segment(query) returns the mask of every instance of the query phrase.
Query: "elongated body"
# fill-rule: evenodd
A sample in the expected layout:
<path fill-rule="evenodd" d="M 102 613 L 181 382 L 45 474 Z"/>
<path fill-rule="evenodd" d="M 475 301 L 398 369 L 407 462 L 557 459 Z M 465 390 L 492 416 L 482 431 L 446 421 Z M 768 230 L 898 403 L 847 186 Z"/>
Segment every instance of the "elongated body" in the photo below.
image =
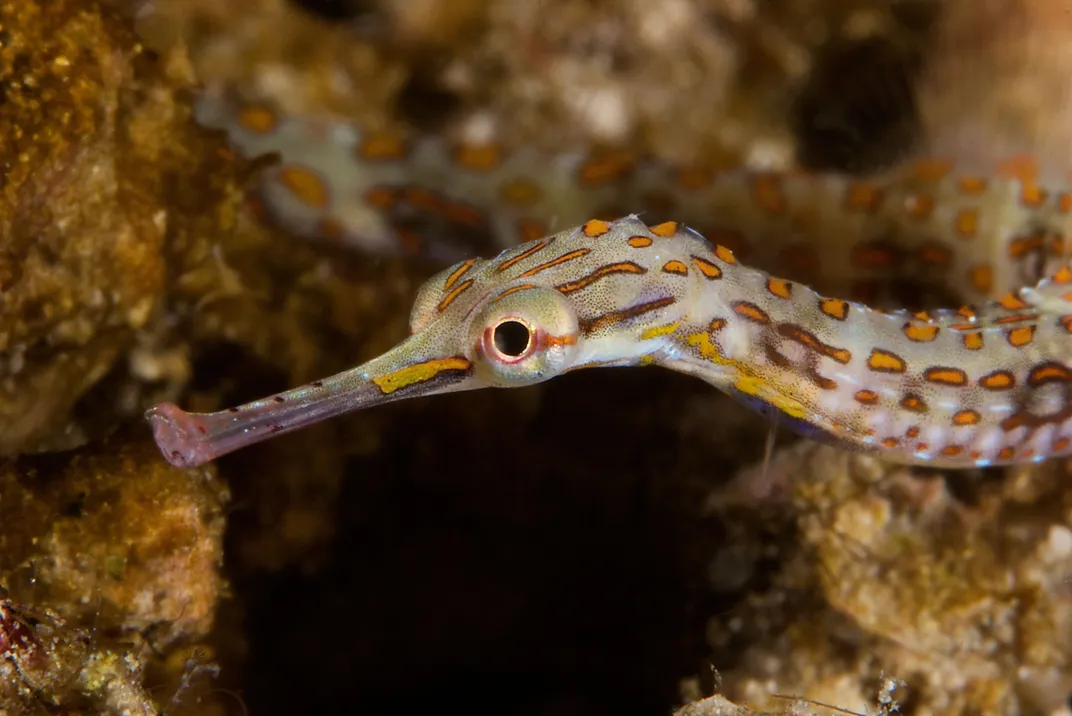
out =
<path fill-rule="evenodd" d="M 176 465 L 196 465 L 243 446 L 342 412 L 409 397 L 488 387 L 511 387 L 541 382 L 567 371 L 596 366 L 659 365 L 698 377 L 754 406 L 783 415 L 799 431 L 824 437 L 849 448 L 875 451 L 893 460 L 955 467 L 1035 460 L 1072 451 L 1072 371 L 1065 361 L 1072 353 L 1072 271 L 1062 267 L 1052 279 L 984 306 L 919 314 L 881 312 L 847 301 L 821 296 L 808 288 L 741 265 L 731 251 L 674 222 L 649 227 L 632 215 L 612 223 L 599 220 L 510 249 L 491 260 L 466 259 L 432 278 L 421 290 L 411 317 L 412 336 L 387 354 L 337 376 L 219 413 L 194 416 L 166 403 L 148 413 L 163 453 Z"/>

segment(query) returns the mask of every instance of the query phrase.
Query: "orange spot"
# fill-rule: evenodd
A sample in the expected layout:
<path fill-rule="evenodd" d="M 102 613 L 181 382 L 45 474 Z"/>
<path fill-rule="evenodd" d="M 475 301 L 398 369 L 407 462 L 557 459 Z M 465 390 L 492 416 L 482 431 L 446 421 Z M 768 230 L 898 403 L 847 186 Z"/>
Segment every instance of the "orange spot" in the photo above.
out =
<path fill-rule="evenodd" d="M 776 278 L 768 278 L 767 283 L 767 289 L 771 294 L 784 299 L 790 299 L 792 286 L 787 280 Z"/>
<path fill-rule="evenodd" d="M 1008 310 L 1020 310 L 1028 308 L 1028 304 L 1023 301 L 1015 294 L 1010 292 L 1001 297 L 998 302 L 1001 306 Z"/>
<path fill-rule="evenodd" d="M 747 301 L 738 301 L 733 304 L 733 312 L 748 319 L 758 324 L 767 324 L 771 323 L 771 317 L 754 303 L 750 303 Z"/>
<path fill-rule="evenodd" d="M 958 426 L 967 426 L 976 425 L 981 422 L 981 416 L 979 412 L 971 409 L 958 411 L 953 417 L 953 423 Z"/>
<path fill-rule="evenodd" d="M 638 235 L 628 238 L 627 243 L 634 248 L 643 248 L 651 246 L 654 242 L 650 237 Z"/>
<path fill-rule="evenodd" d="M 444 284 L 443 290 L 450 291 L 458 280 L 466 273 L 469 271 L 476 262 L 476 259 L 470 259 L 460 264 L 459 267 L 448 276 Z"/>
<path fill-rule="evenodd" d="M 732 251 L 720 244 L 715 246 L 714 251 L 717 258 L 728 264 L 736 264 L 737 262 Z"/>
<path fill-rule="evenodd" d="M 864 182 L 852 182 L 848 188 L 845 204 L 846 211 L 861 211 L 871 213 L 877 210 L 881 204 L 883 193 L 880 189 L 871 184 Z"/>
<path fill-rule="evenodd" d="M 978 212 L 974 209 L 967 209 L 959 212 L 956 217 L 955 222 L 955 227 L 956 231 L 961 238 L 970 239 L 976 235 L 978 228 Z"/>
<path fill-rule="evenodd" d="M 1072 269 L 1067 266 L 1062 266 L 1057 272 L 1053 274 L 1052 279 L 1053 282 L 1061 285 L 1072 283 Z"/>
<path fill-rule="evenodd" d="M 923 194 L 911 194 L 905 198 L 904 207 L 906 212 L 910 218 L 918 220 L 925 220 L 931 216 L 934 208 L 934 201 L 933 197 Z"/>
<path fill-rule="evenodd" d="M 950 457 L 954 457 L 961 454 L 963 451 L 963 447 L 958 445 L 948 445 L 942 449 L 941 453 L 945 456 Z"/>
<path fill-rule="evenodd" d="M 918 426 L 912 426 L 907 429 L 905 433 L 906 437 L 913 439 L 919 436 L 920 430 Z"/>
<path fill-rule="evenodd" d="M 745 257 L 751 249 L 748 239 L 740 232 L 732 229 L 717 228 L 713 230 L 700 232 L 712 243 L 716 245 L 716 253 L 718 246 L 722 246 L 729 251 L 733 253 L 739 253 Z"/>
<path fill-rule="evenodd" d="M 544 237 L 547 233 L 548 228 L 545 222 L 532 219 L 520 219 L 517 225 L 517 232 L 520 243 L 524 243 Z"/>
<path fill-rule="evenodd" d="M 312 171 L 296 165 L 290 165 L 280 169 L 279 173 L 280 183 L 287 188 L 290 193 L 305 205 L 321 210 L 327 206 L 329 198 L 329 191 L 327 185 Z"/>
<path fill-rule="evenodd" d="M 879 399 L 878 394 L 873 391 L 864 389 L 866 390 L 858 390 L 854 395 L 855 400 L 866 405 L 873 405 L 877 403 Z"/>
<path fill-rule="evenodd" d="M 493 144 L 462 144 L 454 151 L 454 161 L 466 169 L 476 171 L 487 171 L 493 169 L 500 163 L 502 156 L 500 148 Z"/>
<path fill-rule="evenodd" d="M 380 131 L 378 132 L 371 132 L 363 136 L 357 148 L 357 157 L 364 161 L 397 161 L 403 159 L 408 151 L 403 135 L 390 131 Z"/>
<path fill-rule="evenodd" d="M 395 191 L 389 187 L 377 186 L 372 186 L 365 194 L 365 201 L 371 206 L 377 209 L 384 210 L 389 209 L 395 202 Z"/>
<path fill-rule="evenodd" d="M 589 238 L 596 238 L 610 232 L 610 225 L 606 222 L 598 219 L 594 219 L 585 223 L 582 229 L 583 234 Z"/>
<path fill-rule="evenodd" d="M 1072 315 L 1064 315 L 1058 319 L 1060 324 L 1068 333 L 1072 333 Z"/>
<path fill-rule="evenodd" d="M 727 325 L 727 319 L 715 318 L 709 326 L 709 332 L 716 333 Z"/>
<path fill-rule="evenodd" d="M 870 369 L 877 372 L 892 373 L 904 373 L 907 369 L 907 364 L 902 358 L 893 353 L 877 348 L 872 350 L 867 364 Z"/>
<path fill-rule="evenodd" d="M 993 271 L 991 266 L 987 265 L 978 265 L 971 268 L 969 272 L 969 280 L 972 286 L 979 292 L 985 294 L 989 294 L 993 289 Z"/>
<path fill-rule="evenodd" d="M 682 188 L 690 190 L 697 190 L 707 187 L 711 182 L 713 178 L 713 173 L 708 170 L 697 168 L 686 168 L 678 171 L 675 176 L 676 183 Z"/>
<path fill-rule="evenodd" d="M 930 342 L 936 339 L 939 331 L 939 326 L 931 324 L 921 324 L 910 322 L 906 322 L 903 328 L 903 331 L 906 337 L 915 342 Z"/>
<path fill-rule="evenodd" d="M 932 367 L 925 370 L 924 377 L 927 381 L 940 384 L 952 386 L 965 386 L 968 382 L 968 378 L 966 372 L 958 368 L 942 367 Z"/>
<path fill-rule="evenodd" d="M 1059 439 L 1052 444 L 1051 449 L 1054 453 L 1058 453 L 1064 451 L 1072 442 L 1069 438 L 1065 437 Z"/>
<path fill-rule="evenodd" d="M 937 158 L 925 157 L 917 160 L 913 163 L 913 172 L 917 181 L 934 182 L 944 179 L 952 170 L 952 162 L 948 160 Z"/>
<path fill-rule="evenodd" d="M 1009 390 L 1015 387 L 1015 378 L 1012 373 L 1006 370 L 997 370 L 979 379 L 979 385 L 985 389 L 997 391 Z"/>
<path fill-rule="evenodd" d="M 563 254 L 545 263 L 527 270 L 518 276 L 518 278 L 526 278 L 567 262 L 581 258 L 587 255 L 591 252 L 591 248 L 583 247 Z"/>
<path fill-rule="evenodd" d="M 467 280 L 459 284 L 452 290 L 444 296 L 437 308 L 437 312 L 442 312 L 452 304 L 456 299 L 456 298 L 473 285 L 474 281 L 473 279 L 467 279 Z"/>
<path fill-rule="evenodd" d="M 678 232 L 678 223 L 673 221 L 669 221 L 650 227 L 650 231 L 657 236 L 668 238 L 674 237 Z"/>
<path fill-rule="evenodd" d="M 513 257 L 502 262 L 497 268 L 497 272 L 502 272 L 537 253 L 545 248 L 549 245 L 550 241 L 541 241 Z"/>
<path fill-rule="evenodd" d="M 1021 188 L 1020 200 L 1023 205 L 1030 208 L 1036 208 L 1041 206 L 1046 200 L 1046 192 L 1033 182 L 1024 182 Z"/>
<path fill-rule="evenodd" d="M 830 317 L 843 322 L 848 316 L 849 305 L 845 300 L 826 298 L 821 298 L 819 305 L 821 312 Z"/>
<path fill-rule="evenodd" d="M 507 289 L 503 291 L 498 295 L 496 300 L 500 299 L 517 292 L 538 288 L 538 286 L 534 284 L 520 284 Z"/>
<path fill-rule="evenodd" d="M 953 258 L 953 254 L 951 250 L 944 246 L 932 244 L 923 247 L 919 253 L 919 257 L 922 262 L 929 265 L 944 269 L 951 265 Z"/>
<path fill-rule="evenodd" d="M 998 174 L 1005 177 L 1017 179 L 1023 182 L 1030 182 L 1034 180 L 1038 173 L 1038 167 L 1034 158 L 1026 154 L 1012 156 L 998 164 L 997 170 Z"/>
<path fill-rule="evenodd" d="M 1007 334 L 1007 339 L 1010 345 L 1019 348 L 1030 344 L 1033 339 L 1035 330 L 1035 326 L 1024 326 L 1009 330 Z"/>
<path fill-rule="evenodd" d="M 677 275 L 686 276 L 688 275 L 688 268 L 683 262 L 676 260 L 670 260 L 662 268 L 663 272 Z"/>
<path fill-rule="evenodd" d="M 502 203 L 513 206 L 530 206 L 537 203 L 541 197 L 541 191 L 538 184 L 528 178 L 514 178 L 503 184 L 499 193 Z"/>
<path fill-rule="evenodd" d="M 963 334 L 963 344 L 966 349 L 971 350 L 981 350 L 984 346 L 983 334 L 980 332 L 973 332 Z"/>
<path fill-rule="evenodd" d="M 278 116 L 271 110 L 262 106 L 247 106 L 240 109 L 237 116 L 237 123 L 246 130 L 258 134 L 269 134 L 277 128 Z"/>
<path fill-rule="evenodd" d="M 987 181 L 983 178 L 975 176 L 966 176 L 959 179 L 957 183 L 960 192 L 967 195 L 979 195 L 986 191 Z"/>
<path fill-rule="evenodd" d="M 977 313 L 973 307 L 967 305 L 963 305 L 956 310 L 956 313 L 962 317 L 969 319 L 973 319 L 977 317 Z"/>
<path fill-rule="evenodd" d="M 914 314 L 914 317 L 918 320 L 928 322 L 933 322 L 934 320 L 932 316 L 926 311 L 919 311 Z"/>
<path fill-rule="evenodd" d="M 783 213 L 786 208 L 786 202 L 781 182 L 776 176 L 769 174 L 761 174 L 754 178 L 752 185 L 755 201 L 767 214 L 776 215 Z"/>
<path fill-rule="evenodd" d="M 997 458 L 1001 460 L 1008 460 L 1012 458 L 1015 454 L 1015 449 L 1012 447 L 1005 447 L 1000 450 L 997 455 Z"/>
<path fill-rule="evenodd" d="M 769 315 L 753 303 L 742 301 L 738 301 L 733 304 L 733 308 L 734 312 L 743 317 L 756 323 L 763 324 L 770 324 L 770 319 Z"/>
<path fill-rule="evenodd" d="M 900 442 L 897 438 L 888 437 L 883 439 L 881 444 L 885 447 L 890 448 L 897 448 Z"/>
<path fill-rule="evenodd" d="M 634 163 L 633 157 L 629 154 L 624 152 L 615 152 L 590 159 L 581 166 L 578 173 L 579 180 L 585 184 L 597 184 L 615 180 L 622 177 L 633 169 Z"/>
<path fill-rule="evenodd" d="M 717 265 L 702 258 L 694 256 L 691 257 L 697 268 L 707 279 L 712 280 L 722 278 L 722 271 Z"/>
<path fill-rule="evenodd" d="M 917 452 L 925 452 L 929 450 L 929 444 L 921 442 L 914 447 Z"/>
<path fill-rule="evenodd" d="M 901 401 L 901 407 L 912 412 L 922 413 L 927 411 L 928 407 L 921 397 L 915 394 L 906 394 Z"/>
<path fill-rule="evenodd" d="M 1020 258 L 1029 253 L 1043 248 L 1044 242 L 1044 237 L 1040 235 L 1031 235 L 1017 238 L 1009 242 L 1007 253 L 1012 258 Z"/>
<path fill-rule="evenodd" d="M 1061 213 L 1069 213 L 1072 209 L 1072 194 L 1065 192 L 1061 192 L 1058 197 L 1058 208 Z"/>

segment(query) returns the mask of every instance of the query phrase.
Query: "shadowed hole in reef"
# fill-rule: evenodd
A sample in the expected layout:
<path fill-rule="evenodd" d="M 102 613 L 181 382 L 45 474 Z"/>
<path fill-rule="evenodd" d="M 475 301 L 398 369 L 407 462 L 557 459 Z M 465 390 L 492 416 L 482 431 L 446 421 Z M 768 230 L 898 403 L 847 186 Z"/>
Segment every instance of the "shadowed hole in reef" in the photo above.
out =
<path fill-rule="evenodd" d="M 330 21 L 338 21 L 359 20 L 363 17 L 372 14 L 376 11 L 375 3 L 370 0 L 290 0 L 293 4 L 317 16 Z"/>
<path fill-rule="evenodd" d="M 685 497 L 674 466 L 673 423 L 653 419 L 666 404 L 637 409 L 635 395 L 678 396 L 693 385 L 688 377 L 629 371 L 566 377 L 542 388 L 535 414 L 518 409 L 527 402 L 512 391 L 487 391 L 384 406 L 342 428 L 356 430 L 376 419 L 385 433 L 375 453 L 351 458 L 330 518 L 339 531 L 321 570 L 291 569 L 235 584 L 246 609 L 249 647 L 244 693 L 252 713 L 399 713 L 415 713 L 463 703 L 467 713 L 626 715 L 668 712 L 676 701 L 676 682 L 703 661 L 703 620 L 690 611 L 689 575 L 700 571 L 683 562 L 697 499 Z M 620 440 L 648 425 L 652 445 Z"/>

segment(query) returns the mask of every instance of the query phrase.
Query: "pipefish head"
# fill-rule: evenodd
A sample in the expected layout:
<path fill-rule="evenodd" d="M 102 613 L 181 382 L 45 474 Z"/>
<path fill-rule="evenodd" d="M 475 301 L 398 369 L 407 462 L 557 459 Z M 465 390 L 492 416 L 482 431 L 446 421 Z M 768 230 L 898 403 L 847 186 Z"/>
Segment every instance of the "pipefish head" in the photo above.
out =
<path fill-rule="evenodd" d="M 518 387 L 548 380 L 564 372 L 595 365 L 629 365 L 657 349 L 657 339 L 672 332 L 685 282 L 667 282 L 663 274 L 650 270 L 651 258 L 661 264 L 684 249 L 670 245 L 645 254 L 634 250 L 667 239 L 632 216 L 615 222 L 593 220 L 580 227 L 516 247 L 490 260 L 471 259 L 457 264 L 432 277 L 420 290 L 410 316 L 411 336 L 386 353 L 362 365 L 326 379 L 243 405 L 212 414 L 190 414 L 167 402 L 147 412 L 162 453 L 176 466 L 196 466 L 243 447 L 342 413 L 407 398 L 490 387 Z M 683 242 L 701 239 L 683 236 Z"/>

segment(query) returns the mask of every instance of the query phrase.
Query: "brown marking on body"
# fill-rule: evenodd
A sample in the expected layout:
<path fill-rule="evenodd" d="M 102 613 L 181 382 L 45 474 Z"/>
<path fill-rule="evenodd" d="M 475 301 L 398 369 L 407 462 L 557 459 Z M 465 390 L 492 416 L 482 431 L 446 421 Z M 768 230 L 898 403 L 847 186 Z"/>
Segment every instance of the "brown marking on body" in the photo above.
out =
<path fill-rule="evenodd" d="M 683 262 L 676 260 L 671 260 L 664 264 L 662 271 L 666 273 L 683 276 L 688 276 L 688 267 Z"/>
<path fill-rule="evenodd" d="M 865 405 L 874 405 L 878 403 L 879 399 L 879 395 L 873 391 L 864 389 L 857 391 L 854 395 L 854 399 L 858 402 Z"/>
<path fill-rule="evenodd" d="M 953 416 L 952 421 L 956 426 L 967 426 L 978 425 L 981 421 L 981 415 L 978 411 L 971 409 L 966 409 L 958 412 Z"/>
<path fill-rule="evenodd" d="M 959 179 L 957 183 L 958 189 L 962 195 L 977 196 L 982 194 L 986 191 L 987 185 L 987 180 L 981 177 L 975 176 L 964 176 Z"/>
<path fill-rule="evenodd" d="M 973 288 L 977 291 L 984 294 L 989 294 L 993 289 L 993 270 L 991 266 L 987 264 L 979 264 L 969 269 L 969 281 Z"/>
<path fill-rule="evenodd" d="M 700 257 L 692 256 L 691 257 L 698 270 L 709 280 L 721 279 L 723 275 L 722 270 L 715 264 Z"/>
<path fill-rule="evenodd" d="M 1008 343 L 1014 347 L 1021 348 L 1031 343 L 1034 337 L 1035 331 L 1035 326 L 1024 326 L 1015 328 L 1009 330 L 1006 335 Z"/>
<path fill-rule="evenodd" d="M 755 323 L 764 325 L 769 324 L 771 320 L 768 314 L 759 307 L 753 303 L 742 301 L 737 301 L 732 304 L 734 312 L 743 317 Z"/>
<path fill-rule="evenodd" d="M 639 275 L 647 273 L 646 269 L 631 261 L 608 264 L 599 267 L 587 275 L 578 279 L 558 285 L 556 289 L 563 294 L 570 294 L 584 289 L 596 282 L 608 276 L 619 274 L 626 274 Z"/>
<path fill-rule="evenodd" d="M 924 379 L 930 382 L 943 385 L 959 387 L 964 386 L 968 384 L 968 377 L 965 371 L 959 368 L 947 367 L 929 367 L 924 372 Z"/>
<path fill-rule="evenodd" d="M 932 215 L 935 203 L 933 197 L 929 195 L 920 193 L 914 193 L 905 197 L 904 204 L 904 208 L 907 215 L 911 218 L 918 221 L 923 221 L 927 219 Z"/>
<path fill-rule="evenodd" d="M 518 263 L 541 251 L 549 245 L 550 241 L 541 241 L 498 265 L 496 272 L 502 272 L 507 270 Z"/>
<path fill-rule="evenodd" d="M 939 332 L 939 326 L 932 324 L 920 324 L 909 321 L 904 324 L 903 329 L 904 335 L 910 340 L 917 342 L 930 342 L 935 340 Z"/>
<path fill-rule="evenodd" d="M 791 299 L 791 294 L 792 284 L 783 279 L 775 278 L 768 278 L 766 286 L 769 293 L 777 297 L 784 299 Z"/>
<path fill-rule="evenodd" d="M 905 373 L 907 369 L 907 365 L 903 358 L 891 352 L 876 348 L 872 350 L 867 362 L 868 368 L 875 372 L 901 374 Z"/>
<path fill-rule="evenodd" d="M 668 221 L 648 228 L 650 231 L 657 236 L 665 238 L 672 238 L 678 233 L 679 229 L 678 223 L 674 221 Z"/>
<path fill-rule="evenodd" d="M 1072 333 L 1072 314 L 1068 314 L 1070 315 L 1065 315 L 1058 318 L 1058 322 L 1063 328 L 1067 333 Z"/>
<path fill-rule="evenodd" d="M 582 228 L 582 233 L 588 238 L 596 238 L 604 235 L 610 231 L 610 226 L 607 222 L 597 219 L 592 219 L 585 223 Z"/>
<path fill-rule="evenodd" d="M 984 339 L 981 330 L 968 333 L 964 333 L 962 339 L 964 347 L 969 350 L 981 350 L 984 346 Z"/>
<path fill-rule="evenodd" d="M 1063 451 L 1067 448 L 1072 444 L 1072 440 L 1066 437 L 1062 437 L 1055 441 L 1051 446 L 1051 451 L 1055 453 L 1059 453 Z"/>
<path fill-rule="evenodd" d="M 947 269 L 951 266 L 953 259 L 953 251 L 944 245 L 936 244 L 927 244 L 920 249 L 919 254 L 919 258 L 924 264 L 941 269 Z"/>
<path fill-rule="evenodd" d="M 526 271 L 519 275 L 519 278 L 526 278 L 537 274 L 554 267 L 583 257 L 587 255 L 591 252 L 590 248 L 585 247 L 568 252 L 557 257 L 543 264 L 537 266 Z"/>
<path fill-rule="evenodd" d="M 920 432 L 920 428 L 917 426 L 911 426 L 906 430 L 905 435 L 908 438 L 913 439 L 919 436 Z"/>
<path fill-rule="evenodd" d="M 849 306 L 848 302 L 840 299 L 824 298 L 820 298 L 819 303 L 819 308 L 822 313 L 829 317 L 839 321 L 845 321 L 849 313 Z"/>
<path fill-rule="evenodd" d="M 880 208 L 884 192 L 873 184 L 862 181 L 854 181 L 849 184 L 846 195 L 845 204 L 846 211 L 853 212 L 857 211 L 868 213 L 874 213 Z"/>
<path fill-rule="evenodd" d="M 678 186 L 687 190 L 697 190 L 705 188 L 710 185 L 715 175 L 709 170 L 701 168 L 683 168 L 676 171 L 674 177 L 674 181 Z"/>
<path fill-rule="evenodd" d="M 757 174 L 752 181 L 752 188 L 755 201 L 767 214 L 774 216 L 784 213 L 787 205 L 781 179 L 773 174 Z"/>
<path fill-rule="evenodd" d="M 437 307 L 437 312 L 443 313 L 458 297 L 473 285 L 475 279 L 469 279 L 458 284 L 455 288 L 445 295 Z"/>
<path fill-rule="evenodd" d="M 509 180 L 502 185 L 499 192 L 500 201 L 509 206 L 531 206 L 539 202 L 542 194 L 539 185 L 534 181 L 525 177 L 516 177 Z"/>
<path fill-rule="evenodd" d="M 850 256 L 850 262 L 853 267 L 860 270 L 889 270 L 898 267 L 902 262 L 901 252 L 895 247 L 885 242 L 873 241 L 861 244 L 852 249 Z"/>
<path fill-rule="evenodd" d="M 997 458 L 1001 460 L 1009 460 L 1013 458 L 1015 454 L 1015 448 L 1011 447 L 1003 447 L 997 454 Z"/>
<path fill-rule="evenodd" d="M 846 365 L 851 361 L 852 355 L 848 349 L 840 348 L 824 343 L 814 334 L 800 326 L 790 323 L 780 323 L 777 328 L 777 332 L 781 336 L 799 343 L 812 350 L 822 355 L 829 357 L 839 363 Z"/>
<path fill-rule="evenodd" d="M 326 207 L 329 201 L 329 186 L 311 170 L 298 165 L 287 165 L 279 169 L 279 181 L 294 197 L 307 206 L 317 209 L 322 209 Z"/>
<path fill-rule="evenodd" d="M 955 220 L 955 229 L 958 236 L 963 239 L 971 239 L 976 236 L 978 229 L 978 211 L 974 209 L 965 209 L 957 213 Z"/>
<path fill-rule="evenodd" d="M 408 152 L 408 148 L 404 135 L 393 131 L 372 131 L 362 136 L 361 140 L 356 147 L 356 156 L 360 161 L 369 162 L 391 162 L 403 160 Z"/>
<path fill-rule="evenodd" d="M 454 271 L 446 279 L 443 289 L 445 291 L 450 291 L 454 285 L 463 275 L 469 271 L 476 262 L 478 260 L 474 258 L 464 262 Z"/>
<path fill-rule="evenodd" d="M 463 143 L 456 147 L 453 154 L 453 159 L 457 164 L 470 171 L 485 172 L 496 168 L 502 162 L 502 151 L 500 147 L 494 144 L 477 144 Z"/>
<path fill-rule="evenodd" d="M 920 395 L 912 393 L 907 393 L 902 399 L 900 404 L 903 409 L 913 412 L 920 413 L 924 413 L 928 411 L 928 406 Z"/>
<path fill-rule="evenodd" d="M 996 370 L 980 378 L 978 384 L 985 389 L 993 391 L 1003 391 L 1015 388 L 1015 377 L 1010 371 L 1004 370 Z"/>
<path fill-rule="evenodd" d="M 633 156 L 625 152 L 609 152 L 589 159 L 578 168 L 578 178 L 581 183 L 587 185 L 595 185 L 622 179 L 633 170 L 635 163 Z"/>
<path fill-rule="evenodd" d="M 941 450 L 942 455 L 949 457 L 954 457 L 959 455 L 963 452 L 964 448 L 959 445 L 948 445 Z"/>
<path fill-rule="evenodd" d="M 1027 381 L 1029 385 L 1036 388 L 1054 382 L 1072 382 L 1072 371 L 1063 364 L 1056 361 L 1047 361 L 1036 366 L 1031 370 L 1028 376 Z"/>
<path fill-rule="evenodd" d="M 580 321 L 580 331 L 587 336 L 605 328 L 671 305 L 675 303 L 676 299 L 672 297 L 665 297 L 627 308 L 609 312 L 591 319 Z"/>
<path fill-rule="evenodd" d="M 891 437 L 887 437 L 882 440 L 882 446 L 892 449 L 898 447 L 901 441 L 897 438 Z"/>
<path fill-rule="evenodd" d="M 653 245 L 653 241 L 650 237 L 638 235 L 629 238 L 627 241 L 628 245 L 634 248 L 644 248 Z"/>
<path fill-rule="evenodd" d="M 275 131 L 278 125 L 278 115 L 267 107 L 260 105 L 241 106 L 237 114 L 237 122 L 242 128 L 259 135 L 266 135 Z"/>

